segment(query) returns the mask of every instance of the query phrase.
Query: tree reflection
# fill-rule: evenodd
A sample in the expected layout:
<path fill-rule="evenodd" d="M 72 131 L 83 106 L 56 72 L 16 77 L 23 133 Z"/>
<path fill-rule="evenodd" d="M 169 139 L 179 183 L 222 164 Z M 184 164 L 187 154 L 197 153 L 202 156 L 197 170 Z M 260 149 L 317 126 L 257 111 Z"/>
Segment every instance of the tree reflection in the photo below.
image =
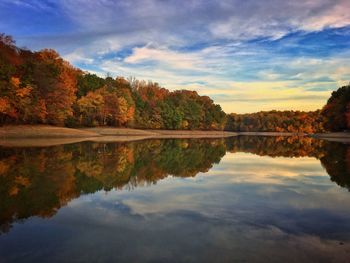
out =
<path fill-rule="evenodd" d="M 93 193 L 100 190 L 106 190 L 126 188 L 131 189 L 138 186 L 153 184 L 170 175 L 181 177 L 195 176 L 199 172 L 206 172 L 212 167 L 213 163 L 218 163 L 225 153 L 225 145 L 223 140 L 152 140 L 143 142 L 123 143 L 83 143 L 43 148 L 20 148 L 14 149 L 2 148 L 0 155 L 0 223 L 2 232 L 7 232 L 10 228 L 12 222 L 34 216 L 49 217 L 55 214 L 60 207 L 64 206 L 71 200 L 85 193 Z"/>
<path fill-rule="evenodd" d="M 333 143 L 327 142 L 324 148 L 325 154 L 320 159 L 322 165 L 325 169 L 329 175 L 331 180 L 337 183 L 339 186 L 344 187 L 350 190 L 350 149 L 349 145 L 345 145 L 340 143 Z"/>
<path fill-rule="evenodd" d="M 226 143 L 228 151 L 232 153 L 239 152 L 247 152 L 256 154 L 261 156 L 282 157 L 313 157 L 319 159 L 322 165 L 329 175 L 331 180 L 337 183 L 339 186 L 344 187 L 350 190 L 350 146 L 339 142 L 333 142 L 315 139 L 308 137 L 273 137 L 241 136 L 232 139 L 228 139 Z"/>
<path fill-rule="evenodd" d="M 112 189 L 132 189 L 139 186 L 154 184 L 170 175 L 178 177 L 192 177 L 201 172 L 207 172 L 214 163 L 219 163 L 227 150 L 232 153 L 239 152 L 248 152 L 263 156 L 280 157 L 313 157 L 319 159 L 332 180 L 341 186 L 350 189 L 350 148 L 344 144 L 306 138 L 290 137 L 269 137 L 242 136 L 226 139 L 213 139 L 151 140 L 139 142 L 119 143 L 93 143 L 89 142 L 42 148 L 1 148 L 0 155 L 0 232 L 7 232 L 10 228 L 12 223 L 20 221 L 32 216 L 50 217 L 56 213 L 60 207 L 64 206 L 71 200 L 83 194 L 92 193 L 101 190 L 108 191 Z"/>

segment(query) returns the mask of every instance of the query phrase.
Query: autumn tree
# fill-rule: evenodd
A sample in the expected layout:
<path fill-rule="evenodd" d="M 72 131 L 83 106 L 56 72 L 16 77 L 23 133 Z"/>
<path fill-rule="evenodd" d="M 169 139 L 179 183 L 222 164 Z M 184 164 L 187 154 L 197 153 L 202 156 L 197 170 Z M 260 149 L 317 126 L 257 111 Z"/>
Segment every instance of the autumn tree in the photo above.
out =
<path fill-rule="evenodd" d="M 331 96 L 328 100 L 326 105 L 323 108 L 321 113 L 324 118 L 324 125 L 327 130 L 332 131 L 341 131 L 345 130 L 350 129 L 350 122 L 349 115 L 350 109 L 349 105 L 350 101 L 350 85 L 340 87 L 337 91 L 332 92 Z"/>
<path fill-rule="evenodd" d="M 98 89 L 89 92 L 77 101 L 77 111 L 74 116 L 79 119 L 79 123 L 84 126 L 90 126 L 105 125 L 121 127 L 122 126 L 132 125 L 134 119 L 135 105 L 131 92 L 131 88 L 126 80 L 122 78 L 117 78 L 115 79 L 108 77 L 104 83 L 104 85 Z"/>
<path fill-rule="evenodd" d="M 100 77 L 95 74 L 93 74 L 86 72 L 88 73 L 79 74 L 77 78 L 77 88 L 78 86 L 77 93 L 77 97 L 79 98 L 83 96 L 87 95 L 88 92 L 91 92 L 96 90 L 104 86 L 105 84 L 105 79 L 104 79 Z"/>
<path fill-rule="evenodd" d="M 302 133 L 315 133 L 323 131 L 323 119 L 319 111 L 310 112 L 294 111 L 262 111 L 262 112 L 246 114 L 236 114 L 232 113 L 227 116 L 227 120 L 225 130 L 233 131 L 252 132 L 279 132 Z"/>
<path fill-rule="evenodd" d="M 96 126 L 100 124 L 104 117 L 100 114 L 103 114 L 104 100 L 103 96 L 101 94 L 94 92 L 89 92 L 87 95 L 81 98 L 77 101 L 78 109 L 79 123 L 84 126 Z"/>
<path fill-rule="evenodd" d="M 37 52 L 33 52 L 16 47 L 14 42 L 11 37 L 2 34 L 0 37 L 0 112 L 1 122 L 18 123 L 46 123 L 63 125 L 66 118 L 72 115 L 72 106 L 76 99 L 75 93 L 76 89 L 77 76 L 80 71 L 74 68 L 67 62 L 62 59 L 56 51 L 47 49 Z"/>
<path fill-rule="evenodd" d="M 36 59 L 33 62 L 33 72 L 34 84 L 37 88 L 37 96 L 44 100 L 47 112 L 47 123 L 62 125 L 67 117 L 73 115 L 72 106 L 76 98 L 75 91 L 76 93 L 77 78 L 79 71 L 71 66 L 69 63 L 60 58 L 59 54 L 53 50 L 43 50 L 35 54 Z"/>

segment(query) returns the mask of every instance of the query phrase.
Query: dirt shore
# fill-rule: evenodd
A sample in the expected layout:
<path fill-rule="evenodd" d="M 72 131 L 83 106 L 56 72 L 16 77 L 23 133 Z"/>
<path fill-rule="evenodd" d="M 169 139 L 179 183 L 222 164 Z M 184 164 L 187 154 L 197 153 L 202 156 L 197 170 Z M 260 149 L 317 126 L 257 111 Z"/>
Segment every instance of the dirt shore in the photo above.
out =
<path fill-rule="evenodd" d="M 0 127 L 0 139 L 11 138 L 82 138 L 100 136 L 102 135 L 90 131 L 60 127 L 45 125 L 13 125 L 7 126 Z"/>
<path fill-rule="evenodd" d="M 213 131 L 208 131 L 168 130 L 145 130 L 124 128 L 102 127 L 74 129 L 68 128 L 45 125 L 12 125 L 0 127 L 0 145 L 10 147 L 29 146 L 48 146 L 62 144 L 73 143 L 85 141 L 104 142 L 120 142 L 142 140 L 146 139 L 177 138 L 219 138 L 244 135 L 245 136 L 309 136 L 305 134 L 270 132 L 239 132 Z M 315 138 L 341 142 L 350 143 L 350 133 L 344 132 L 339 133 L 334 133 L 314 134 L 310 136 Z"/>
<path fill-rule="evenodd" d="M 222 137 L 235 136 L 238 134 L 234 132 L 216 131 L 202 131 L 194 130 L 196 131 L 180 130 L 147 130 L 123 128 L 101 127 L 76 129 L 44 125 L 13 125 L 7 126 L 0 127 L 0 138 L 4 139 L 5 138 L 84 138 L 108 136 L 133 136 L 156 137 L 169 137 L 173 138 L 174 136 L 179 137 Z"/>
<path fill-rule="evenodd" d="M 92 132 L 105 136 L 143 136 L 161 138 L 198 138 L 223 137 L 235 136 L 239 135 L 235 132 L 217 131 L 211 131 L 189 130 L 145 130 L 124 128 L 102 127 L 97 127 L 93 128 L 85 128 L 80 130 Z"/>
<path fill-rule="evenodd" d="M 284 132 L 238 132 L 238 135 L 251 136 L 306 136 L 308 135 L 304 133 L 300 133 Z"/>
<path fill-rule="evenodd" d="M 75 129 L 43 125 L 20 125 L 16 126 L 12 125 L 8 126 L 0 127 L 0 145 L 10 147 L 21 147 L 48 146 L 73 143 L 85 141 L 104 142 L 122 142 L 148 139 L 173 138 L 220 138 L 224 137 L 237 136 L 237 133 L 232 132 L 214 131 L 193 131 L 163 130 L 145 130 L 122 128 L 102 127 Z"/>

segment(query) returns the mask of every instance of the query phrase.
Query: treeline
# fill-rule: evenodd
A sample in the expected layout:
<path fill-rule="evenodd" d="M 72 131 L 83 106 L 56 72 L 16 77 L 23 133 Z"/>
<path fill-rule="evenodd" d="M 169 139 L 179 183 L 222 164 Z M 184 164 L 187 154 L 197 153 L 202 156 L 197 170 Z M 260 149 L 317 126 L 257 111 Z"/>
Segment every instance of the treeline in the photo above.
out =
<path fill-rule="evenodd" d="M 206 96 L 200 96 L 194 91 L 183 90 L 171 92 L 165 88 L 161 88 L 157 83 L 140 81 L 133 79 L 126 80 L 122 78 L 113 79 L 109 77 L 103 79 L 91 74 L 81 74 L 78 79 L 78 97 L 73 116 L 70 120 L 76 125 L 93 126 L 101 125 L 120 126 L 153 129 L 185 129 L 222 130 L 225 123 L 225 114 L 219 105 L 214 104 L 212 100 Z"/>
<path fill-rule="evenodd" d="M 200 96 L 194 91 L 182 90 L 171 92 L 155 83 L 142 81 L 131 78 L 127 80 L 121 77 L 115 78 L 110 77 L 102 78 L 96 75 L 81 71 L 62 59 L 55 50 L 47 49 L 35 52 L 16 47 L 14 40 L 5 34 L 0 34 L 0 125 L 7 124 L 48 124 L 72 127 L 89 126 L 109 126 L 152 129 L 222 130 L 250 132 L 260 131 L 304 133 L 313 133 L 327 131 L 341 131 L 350 129 L 350 86 L 344 86 L 334 92 L 322 110 L 312 112 L 292 111 L 271 111 L 246 114 L 237 114 L 233 113 L 226 115 L 219 106 L 206 96 Z"/>
<path fill-rule="evenodd" d="M 188 129 L 223 130 L 226 116 L 219 105 L 214 104 L 208 96 L 200 96 L 194 91 L 181 90 L 172 92 L 161 87 L 156 83 L 120 78 L 114 79 L 110 77 L 103 78 L 82 71 L 74 67 L 60 57 L 58 53 L 53 50 L 47 49 L 36 52 L 18 48 L 12 38 L 0 33 L 0 124 L 15 123 L 37 124 L 39 123 L 72 126 L 93 126 L 104 125 L 141 128 L 164 129 Z"/>
<path fill-rule="evenodd" d="M 326 130 L 331 131 L 342 131 L 350 129 L 350 84 L 340 88 L 336 91 L 332 92 L 331 96 L 328 100 L 326 105 L 323 108 L 321 113 L 324 119 L 324 126 Z"/>
<path fill-rule="evenodd" d="M 338 90 L 334 91 L 324 107 L 320 110 L 308 112 L 298 111 L 269 111 L 246 114 L 238 114 L 232 113 L 227 115 L 227 121 L 225 127 L 226 130 L 234 131 L 249 132 L 265 131 L 270 132 L 281 132 L 304 133 L 318 133 L 326 131 L 338 132 L 350 130 L 350 84 L 339 88 Z"/>
<path fill-rule="evenodd" d="M 298 111 L 264 111 L 260 112 L 247 114 L 238 114 L 232 113 L 227 115 L 227 120 L 225 128 L 227 130 L 233 131 L 248 132 L 280 132 L 303 133 L 315 133 L 324 131 L 323 124 L 323 119 L 319 111 L 308 112 Z"/>
<path fill-rule="evenodd" d="M 320 110 L 307 112 L 299 111 L 269 111 L 246 114 L 238 114 L 232 113 L 227 115 L 227 121 L 225 126 L 225 130 L 233 131 L 250 132 L 264 131 L 271 132 L 313 133 L 318 133 L 327 131 L 338 132 L 346 131 L 350 130 L 350 84 L 341 87 L 337 90 L 333 91 L 325 106 Z"/>

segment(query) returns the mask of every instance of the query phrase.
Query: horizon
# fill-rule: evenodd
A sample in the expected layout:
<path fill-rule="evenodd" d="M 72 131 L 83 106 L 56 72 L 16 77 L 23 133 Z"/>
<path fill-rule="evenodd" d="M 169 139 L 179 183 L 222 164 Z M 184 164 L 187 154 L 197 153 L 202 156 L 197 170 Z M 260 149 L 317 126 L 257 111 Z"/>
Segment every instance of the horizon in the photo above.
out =
<path fill-rule="evenodd" d="M 81 69 L 104 77 L 108 72 L 113 76 L 134 77 L 138 79 L 151 80 L 170 90 L 189 89 L 210 97 L 228 113 L 248 113 L 273 110 L 311 111 L 321 109 L 334 90 L 350 82 L 350 2 L 343 0 L 336 1 L 326 0 L 286 3 L 271 0 L 262 2 L 250 1 L 243 4 L 238 1 L 225 1 L 218 3 L 203 1 L 186 1 L 182 10 L 177 10 L 178 1 L 142 1 L 138 0 L 127 2 L 102 0 L 98 1 L 24 1 L 20 0 L 12 1 L 5 0 L 0 3 L 0 32 L 13 36 L 18 46 L 36 50 L 47 48 L 52 48 L 58 51 L 62 57 Z"/>

